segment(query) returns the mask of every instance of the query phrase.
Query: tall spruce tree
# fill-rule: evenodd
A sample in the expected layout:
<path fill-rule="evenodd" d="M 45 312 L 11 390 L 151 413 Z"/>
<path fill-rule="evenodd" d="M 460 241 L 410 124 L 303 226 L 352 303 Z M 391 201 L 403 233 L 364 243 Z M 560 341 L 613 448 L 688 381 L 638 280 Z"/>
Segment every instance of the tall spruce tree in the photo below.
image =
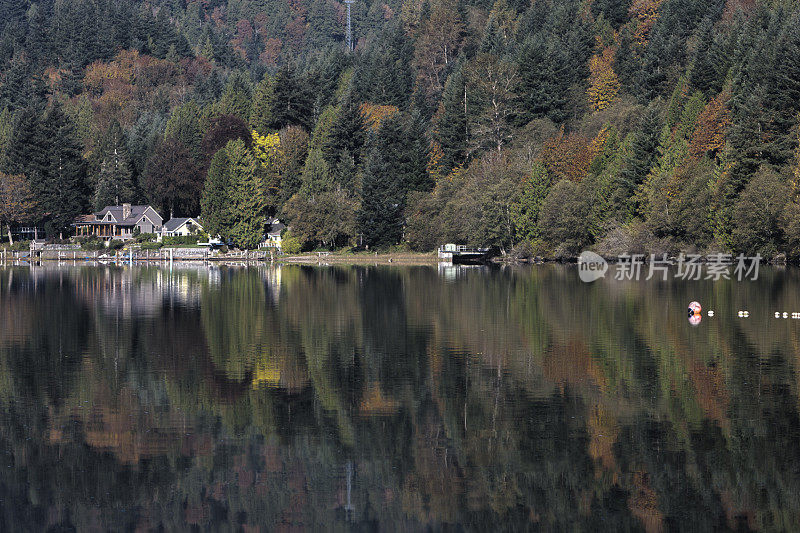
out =
<path fill-rule="evenodd" d="M 230 175 L 228 169 L 229 163 L 227 146 L 215 153 L 210 165 L 204 186 L 201 202 L 201 214 L 205 230 L 212 236 L 220 235 L 225 240 L 230 238 L 229 206 L 230 190 Z"/>
<path fill-rule="evenodd" d="M 258 163 L 251 150 L 250 151 L 242 140 L 233 140 L 227 149 L 228 155 L 228 172 L 230 177 L 229 194 L 229 209 L 230 237 L 238 247 L 248 249 L 256 248 L 263 238 L 264 234 L 267 201 Z"/>
<path fill-rule="evenodd" d="M 114 121 L 108 131 L 100 151 L 99 170 L 93 200 L 94 208 L 99 210 L 108 205 L 118 205 L 122 203 L 131 203 L 136 199 L 137 193 L 131 169 L 130 159 L 128 153 L 125 138 L 121 127 L 118 122 Z"/>
<path fill-rule="evenodd" d="M 434 137 L 442 152 L 440 164 L 442 170 L 445 174 L 455 167 L 464 163 L 466 158 L 469 136 L 467 113 L 469 104 L 467 100 L 465 75 L 462 66 L 456 69 L 447 80 L 442 96 L 439 113 L 435 123 Z"/>
<path fill-rule="evenodd" d="M 402 238 L 404 222 L 403 215 L 405 207 L 407 188 L 407 167 L 404 163 L 406 143 L 403 138 L 404 134 L 400 117 L 393 117 L 384 121 L 378 131 L 373 133 L 367 145 L 367 156 L 362 180 L 361 201 L 361 208 L 358 215 L 358 226 L 363 237 L 364 243 L 370 246 L 385 246 L 399 243 Z"/>
<path fill-rule="evenodd" d="M 28 179 L 31 191 L 36 198 L 38 213 L 37 220 L 44 225 L 49 235 L 64 235 L 69 229 L 71 224 L 86 206 L 86 167 L 72 124 L 55 101 L 42 117 L 40 108 L 33 107 L 24 109 L 16 126 L 7 159 L 8 168 L 15 174 L 24 174 Z"/>

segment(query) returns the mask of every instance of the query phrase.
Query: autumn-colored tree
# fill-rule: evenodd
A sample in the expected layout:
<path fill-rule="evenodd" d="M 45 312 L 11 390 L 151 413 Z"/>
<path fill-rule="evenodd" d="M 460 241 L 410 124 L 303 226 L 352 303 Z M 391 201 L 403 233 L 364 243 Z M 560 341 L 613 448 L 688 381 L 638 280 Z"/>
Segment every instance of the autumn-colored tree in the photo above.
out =
<path fill-rule="evenodd" d="M 663 0 L 634 0 L 631 4 L 629 11 L 632 16 L 636 19 L 637 23 L 634 35 L 634 39 L 636 43 L 643 47 L 647 44 L 650 31 L 655 24 L 658 18 L 658 11 Z"/>
<path fill-rule="evenodd" d="M 363 103 L 360 107 L 360 111 L 362 115 L 364 124 L 367 130 L 372 131 L 376 131 L 380 129 L 381 123 L 387 119 L 395 116 L 399 113 L 399 109 L 395 106 L 391 105 L 377 105 L 369 103 Z"/>
<path fill-rule="evenodd" d="M 548 140 L 545 144 L 540 156 L 542 162 L 551 174 L 558 179 L 565 179 L 575 182 L 581 182 L 586 175 L 593 160 L 597 153 L 592 146 L 592 141 L 584 136 L 576 133 L 565 134 L 562 126 L 558 135 Z"/>
<path fill-rule="evenodd" d="M 445 71 L 453 61 L 461 43 L 463 24 L 457 10 L 456 2 L 449 0 L 439 0 L 433 7 L 429 19 L 423 23 L 416 45 L 414 61 L 418 71 L 418 79 L 426 94 L 431 95 L 437 94 L 442 90 L 445 80 Z"/>
<path fill-rule="evenodd" d="M 591 57 L 590 64 L 590 75 L 588 93 L 589 101 L 593 109 L 597 111 L 605 109 L 612 103 L 620 89 L 620 84 L 614 69 L 615 48 L 611 47 L 606 47 L 599 53 Z"/>
<path fill-rule="evenodd" d="M 13 245 L 13 240 L 11 230 L 11 224 L 25 221 L 34 214 L 35 206 L 35 202 L 27 180 L 24 175 L 11 175 L 0 172 L 0 224 L 4 224 L 7 226 L 9 242 Z"/>
<path fill-rule="evenodd" d="M 280 141 L 280 137 L 278 133 L 271 134 L 263 136 L 254 131 L 252 133 L 252 150 L 256 160 L 259 164 L 262 182 L 264 190 L 263 192 L 269 211 L 274 212 L 278 205 L 281 186 L 281 172 L 284 167 L 283 160 L 284 155 L 281 149 Z"/>
<path fill-rule="evenodd" d="M 708 103 L 697 119 L 697 124 L 691 139 L 689 150 L 689 156 L 696 159 L 706 155 L 714 156 L 724 148 L 727 129 L 732 124 L 728 104 L 731 95 L 728 91 L 724 91 Z"/>

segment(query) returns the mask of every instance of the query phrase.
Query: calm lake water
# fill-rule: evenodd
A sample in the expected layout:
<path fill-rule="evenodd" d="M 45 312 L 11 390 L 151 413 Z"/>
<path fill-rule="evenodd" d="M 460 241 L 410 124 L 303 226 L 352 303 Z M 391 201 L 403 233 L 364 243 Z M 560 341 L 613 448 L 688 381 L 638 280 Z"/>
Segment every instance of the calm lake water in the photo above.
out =
<path fill-rule="evenodd" d="M 81 530 L 191 529 L 263 531 L 374 530 L 793 530 L 800 521 L 800 320 L 774 318 L 774 312 L 800 312 L 800 270 L 763 270 L 758 282 L 580 282 L 575 267 L 553 266 L 512 269 L 409 267 L 92 267 L 47 265 L 0 268 L 0 530 L 17 531 L 74 528 Z M 693 328 L 685 310 L 691 299 L 716 312 Z"/>

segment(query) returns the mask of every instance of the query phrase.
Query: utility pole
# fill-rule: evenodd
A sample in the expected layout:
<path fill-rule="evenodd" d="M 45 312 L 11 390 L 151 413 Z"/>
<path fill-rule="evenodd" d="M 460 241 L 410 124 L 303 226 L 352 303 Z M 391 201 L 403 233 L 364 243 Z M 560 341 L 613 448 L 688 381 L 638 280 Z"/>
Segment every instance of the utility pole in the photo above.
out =
<path fill-rule="evenodd" d="M 351 23 L 351 6 L 354 2 L 354 0 L 344 0 L 347 7 L 347 22 L 346 39 L 346 43 L 347 51 L 349 52 L 353 50 L 352 28 Z"/>

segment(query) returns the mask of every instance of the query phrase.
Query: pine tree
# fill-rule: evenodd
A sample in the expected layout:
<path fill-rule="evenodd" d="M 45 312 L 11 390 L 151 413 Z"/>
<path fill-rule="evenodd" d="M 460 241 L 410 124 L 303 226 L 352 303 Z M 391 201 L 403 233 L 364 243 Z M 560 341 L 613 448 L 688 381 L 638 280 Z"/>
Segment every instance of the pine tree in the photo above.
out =
<path fill-rule="evenodd" d="M 355 173 L 361 165 L 363 148 L 365 140 L 363 116 L 354 96 L 352 88 L 349 88 L 344 94 L 339 104 L 324 143 L 321 147 L 323 155 L 333 171 L 337 183 L 352 193 L 355 193 Z"/>
<path fill-rule="evenodd" d="M 378 131 L 373 133 L 368 143 L 367 156 L 362 180 L 361 207 L 358 216 L 358 225 L 365 244 L 372 247 L 398 244 L 402 238 L 404 221 L 403 216 L 405 208 L 407 185 L 404 181 L 407 177 L 402 164 L 404 144 L 402 127 L 399 117 L 386 119 Z"/>
<path fill-rule="evenodd" d="M 264 188 L 258 168 L 258 163 L 252 153 L 241 140 L 235 140 L 228 146 L 228 172 L 230 176 L 230 207 L 230 237 L 239 248 L 250 249 L 256 248 L 264 237 L 265 219 L 267 204 L 264 192 Z"/>
<path fill-rule="evenodd" d="M 269 128 L 277 130 L 289 125 L 299 125 L 304 127 L 308 130 L 312 130 L 313 106 L 313 98 L 309 91 L 310 87 L 305 86 L 288 67 L 284 66 L 276 73 L 273 85 L 273 105 L 271 106 L 272 114 L 271 122 L 266 124 Z"/>
<path fill-rule="evenodd" d="M 99 210 L 106 206 L 133 202 L 137 196 L 136 189 L 133 179 L 125 138 L 119 123 L 115 121 L 107 133 L 101 150 L 99 174 L 94 194 L 93 202 L 95 209 Z"/>
<path fill-rule="evenodd" d="M 429 155 L 429 143 L 422 117 L 418 111 L 414 110 L 409 118 L 406 128 L 405 138 L 407 142 L 407 147 L 404 151 L 406 157 L 404 182 L 406 191 L 429 191 L 433 188 L 434 184 L 428 171 Z"/>
<path fill-rule="evenodd" d="M 3 160 L 6 152 L 13 138 L 13 118 L 11 112 L 7 106 L 0 113 L 0 168 L 4 167 Z"/>
<path fill-rule="evenodd" d="M 263 78 L 256 87 L 253 93 L 253 98 L 249 123 L 252 128 L 261 135 L 266 135 L 275 131 L 272 110 L 274 103 L 274 94 L 272 78 L 266 73 Z"/>
<path fill-rule="evenodd" d="M 462 68 L 459 68 L 449 77 L 443 92 L 439 111 L 435 120 L 434 136 L 442 151 L 442 157 L 440 163 L 443 173 L 447 173 L 456 166 L 463 164 L 466 160 L 467 147 L 469 138 L 467 116 L 468 103 L 466 92 L 466 82 Z"/>
<path fill-rule="evenodd" d="M 663 127 L 662 113 L 660 100 L 656 100 L 648 106 L 633 136 L 629 156 L 620 173 L 621 182 L 620 187 L 628 192 L 622 195 L 629 199 L 635 190 L 645 181 L 655 161 Z"/>
<path fill-rule="evenodd" d="M 43 119 L 43 129 L 50 139 L 49 170 L 46 181 L 32 184 L 39 205 L 47 214 L 46 228 L 55 233 L 63 234 L 86 206 L 87 192 L 85 188 L 86 178 L 86 166 L 81 154 L 81 147 L 76 138 L 73 126 L 61 109 L 59 103 L 53 103 Z"/>
<path fill-rule="evenodd" d="M 516 233 L 518 238 L 530 241 L 540 238 L 541 234 L 538 223 L 541 206 L 549 191 L 551 184 L 551 179 L 544 165 L 540 163 L 535 163 L 530 176 L 525 183 L 519 201 L 513 204 L 512 213 Z"/>
<path fill-rule="evenodd" d="M 5 163 L 8 173 L 26 175 L 31 190 L 37 201 L 37 220 L 44 223 L 49 234 L 62 234 L 69 228 L 75 217 L 81 213 L 85 205 L 85 165 L 71 124 L 56 101 L 42 116 L 38 107 L 29 107 L 22 112 L 14 129 L 14 135 L 9 147 Z"/>
<path fill-rule="evenodd" d="M 246 121 L 250 118 L 252 91 L 251 83 L 249 77 L 241 71 L 235 71 L 229 77 L 220 102 L 220 114 L 234 116 Z"/>
<path fill-rule="evenodd" d="M 718 73 L 714 63 L 714 57 L 711 51 L 714 44 L 713 20 L 707 16 L 703 21 L 698 29 L 697 36 L 697 47 L 695 51 L 691 69 L 690 80 L 693 87 L 698 90 L 703 92 L 708 98 L 722 85 L 717 77 Z"/>
<path fill-rule="evenodd" d="M 213 236 L 218 235 L 227 240 L 230 236 L 230 223 L 228 217 L 230 178 L 228 170 L 228 152 L 227 147 L 217 151 L 213 158 L 206 178 L 201 201 L 201 214 L 205 231 Z"/>
<path fill-rule="evenodd" d="M 548 41 L 542 36 L 538 35 L 526 40 L 522 47 L 517 60 L 519 75 L 519 82 L 517 86 L 517 92 L 520 98 L 520 112 L 518 118 L 518 124 L 525 124 L 536 118 L 548 117 L 555 122 L 560 123 L 568 117 L 567 105 L 569 100 L 572 73 L 568 72 L 569 62 L 565 49 L 554 38 Z"/>
<path fill-rule="evenodd" d="M 175 138 L 184 144 L 188 149 L 195 161 L 200 161 L 201 153 L 201 144 L 202 136 L 200 120 L 201 111 L 198 105 L 192 99 L 174 110 L 166 126 L 164 136 Z"/>

